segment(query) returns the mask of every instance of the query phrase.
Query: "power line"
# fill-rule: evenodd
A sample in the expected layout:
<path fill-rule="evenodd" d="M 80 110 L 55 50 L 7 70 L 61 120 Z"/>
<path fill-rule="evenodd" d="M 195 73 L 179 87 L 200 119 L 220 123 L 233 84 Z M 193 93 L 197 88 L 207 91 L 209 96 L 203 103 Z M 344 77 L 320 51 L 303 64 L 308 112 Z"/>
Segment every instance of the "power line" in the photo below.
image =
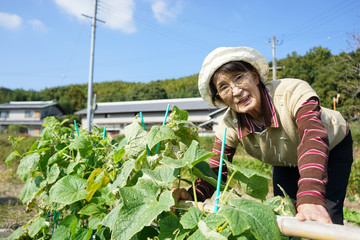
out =
<path fill-rule="evenodd" d="M 146 20 L 133 16 L 135 17 L 133 17 L 137 24 L 145 29 L 157 34 L 170 38 L 179 42 L 182 42 L 186 44 L 195 46 L 199 48 L 203 48 L 205 49 L 204 45 L 206 44 L 210 46 L 214 45 L 215 44 L 202 40 L 200 40 L 193 36 L 186 35 L 185 33 L 181 33 L 153 24 Z M 111 15 L 120 19 L 127 20 L 122 17 L 113 12 L 120 9 L 114 8 L 109 8 L 111 7 L 103 3 L 99 6 L 99 11 L 103 11 L 107 14 Z"/>
<path fill-rule="evenodd" d="M 293 31 L 288 34 L 286 34 L 285 39 L 288 40 L 295 38 L 301 34 L 302 34 L 310 29 L 314 29 L 313 28 L 321 25 L 329 21 L 329 20 L 333 20 L 342 15 L 348 11 L 352 9 L 358 8 L 360 6 L 360 2 L 356 0 L 349 4 L 347 3 L 349 2 L 343 1 L 337 5 L 334 6 L 329 9 L 324 11 L 319 14 L 318 14 L 313 18 L 294 28 L 293 27 Z"/>

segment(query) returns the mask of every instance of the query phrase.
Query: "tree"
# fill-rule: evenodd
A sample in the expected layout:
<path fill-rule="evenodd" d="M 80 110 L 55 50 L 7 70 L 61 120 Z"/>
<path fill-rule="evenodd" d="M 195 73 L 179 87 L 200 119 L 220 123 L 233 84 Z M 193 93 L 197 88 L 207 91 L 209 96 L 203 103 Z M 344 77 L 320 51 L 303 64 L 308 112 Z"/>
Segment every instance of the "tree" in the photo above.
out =
<path fill-rule="evenodd" d="M 137 87 L 133 87 L 129 92 L 129 98 L 132 100 L 142 100 L 161 99 L 167 99 L 167 94 L 165 89 L 163 88 L 158 84 L 154 82 L 151 82 L 147 84 L 142 84 Z"/>
<path fill-rule="evenodd" d="M 333 56 L 329 49 L 324 48 L 320 47 L 314 47 L 307 52 L 304 56 L 298 56 L 294 51 L 290 57 L 288 54 L 287 58 L 278 61 L 278 66 L 286 66 L 283 70 L 279 71 L 279 78 L 296 78 L 301 79 L 308 82 L 314 89 L 317 93 L 324 107 L 332 108 L 332 96 L 335 94 L 336 97 L 337 86 L 336 82 L 337 78 L 335 73 L 331 72 L 330 64 L 332 64 L 332 60 Z"/>
<path fill-rule="evenodd" d="M 360 74 L 360 47 L 355 52 L 345 53 L 346 52 L 341 53 L 338 57 L 334 58 L 334 64 L 332 69 L 339 73 L 338 87 L 339 93 L 342 95 L 341 100 L 339 103 L 339 109 L 342 113 L 348 120 L 353 121 L 357 119 L 360 120 Z"/>
<path fill-rule="evenodd" d="M 59 105 L 68 113 L 72 113 L 76 111 L 77 110 L 84 108 L 86 105 L 86 97 L 84 93 L 80 87 L 75 85 L 72 85 L 68 91 L 60 97 L 59 98 Z"/>

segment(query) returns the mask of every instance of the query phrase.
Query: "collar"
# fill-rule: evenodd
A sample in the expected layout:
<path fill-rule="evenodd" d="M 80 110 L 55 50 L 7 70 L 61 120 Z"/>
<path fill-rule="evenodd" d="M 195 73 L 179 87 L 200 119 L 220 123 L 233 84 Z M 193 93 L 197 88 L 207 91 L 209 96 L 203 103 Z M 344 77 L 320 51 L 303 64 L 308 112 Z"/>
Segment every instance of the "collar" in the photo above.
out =
<path fill-rule="evenodd" d="M 276 114 L 274 106 L 271 100 L 271 97 L 269 92 L 266 88 L 260 87 L 260 90 L 262 111 L 264 119 L 264 126 L 259 126 L 254 122 L 250 116 L 251 115 L 245 114 L 237 113 L 238 123 L 238 135 L 239 139 L 243 138 L 252 133 L 257 132 L 261 132 L 267 128 L 268 127 L 278 128 L 279 126 L 278 120 Z"/>

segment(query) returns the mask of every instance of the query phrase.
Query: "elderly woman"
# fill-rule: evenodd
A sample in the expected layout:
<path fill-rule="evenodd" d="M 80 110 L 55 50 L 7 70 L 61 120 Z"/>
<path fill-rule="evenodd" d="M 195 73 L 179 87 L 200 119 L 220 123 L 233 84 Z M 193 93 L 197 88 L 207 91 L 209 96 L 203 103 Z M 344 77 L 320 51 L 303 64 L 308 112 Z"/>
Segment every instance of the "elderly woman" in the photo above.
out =
<path fill-rule="evenodd" d="M 227 132 L 225 144 L 225 153 L 231 162 L 239 143 L 248 154 L 261 161 L 273 165 L 273 177 L 274 195 L 283 195 L 277 184 L 282 187 L 295 203 L 298 212 L 296 216 L 298 220 L 311 220 L 326 223 L 332 223 L 343 224 L 343 204 L 353 159 L 352 152 L 352 140 L 348 125 L 340 113 L 320 106 L 320 101 L 315 91 L 304 81 L 296 79 L 287 79 L 275 80 L 266 82 L 268 74 L 268 64 L 265 58 L 254 49 L 246 47 L 222 47 L 216 49 L 205 58 L 198 80 L 199 90 L 204 101 L 213 106 L 227 109 L 216 133 L 213 151 L 219 153 L 221 149 L 223 130 L 227 127 Z M 204 200 L 213 194 L 215 188 L 206 182 L 199 179 L 196 185 L 198 199 Z M 220 153 L 210 158 L 210 166 L 217 174 L 219 162 Z M 190 192 L 178 189 L 173 197 L 180 199 L 191 199 Z M 223 166 L 223 176 L 226 180 L 226 166 Z"/>

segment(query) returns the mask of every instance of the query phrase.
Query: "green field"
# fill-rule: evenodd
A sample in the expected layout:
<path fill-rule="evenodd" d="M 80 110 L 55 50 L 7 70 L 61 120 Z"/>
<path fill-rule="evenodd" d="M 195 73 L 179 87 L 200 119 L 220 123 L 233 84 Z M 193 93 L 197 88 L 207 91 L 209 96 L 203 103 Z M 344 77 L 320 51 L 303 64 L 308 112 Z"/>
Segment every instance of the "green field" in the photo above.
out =
<path fill-rule="evenodd" d="M 6 158 L 12 151 L 12 147 L 7 135 L 0 135 L 0 183 L 2 187 L 0 190 L 0 228 L 10 228 L 14 229 L 23 224 L 35 214 L 35 212 L 25 213 L 26 210 L 18 198 L 23 185 L 23 184 L 16 174 L 18 162 L 15 161 L 12 167 L 9 167 L 4 163 Z M 350 125 L 354 142 L 354 161 L 347 191 L 347 197 L 345 203 L 345 207 L 352 211 L 347 211 L 347 215 L 354 219 L 354 213 L 350 212 L 355 210 L 358 212 L 360 208 L 360 129 L 357 122 Z M 239 147 L 234 159 L 234 163 L 243 167 L 249 168 L 265 174 L 271 176 L 271 166 L 256 160 L 249 156 Z M 34 137 L 24 137 L 24 139 L 21 143 L 20 151 L 26 152 L 37 139 Z M 213 137 L 200 137 L 200 143 L 203 148 L 211 152 L 213 141 Z M 271 182 L 268 183 L 271 190 Z M 120 141 L 121 137 L 115 139 Z"/>

